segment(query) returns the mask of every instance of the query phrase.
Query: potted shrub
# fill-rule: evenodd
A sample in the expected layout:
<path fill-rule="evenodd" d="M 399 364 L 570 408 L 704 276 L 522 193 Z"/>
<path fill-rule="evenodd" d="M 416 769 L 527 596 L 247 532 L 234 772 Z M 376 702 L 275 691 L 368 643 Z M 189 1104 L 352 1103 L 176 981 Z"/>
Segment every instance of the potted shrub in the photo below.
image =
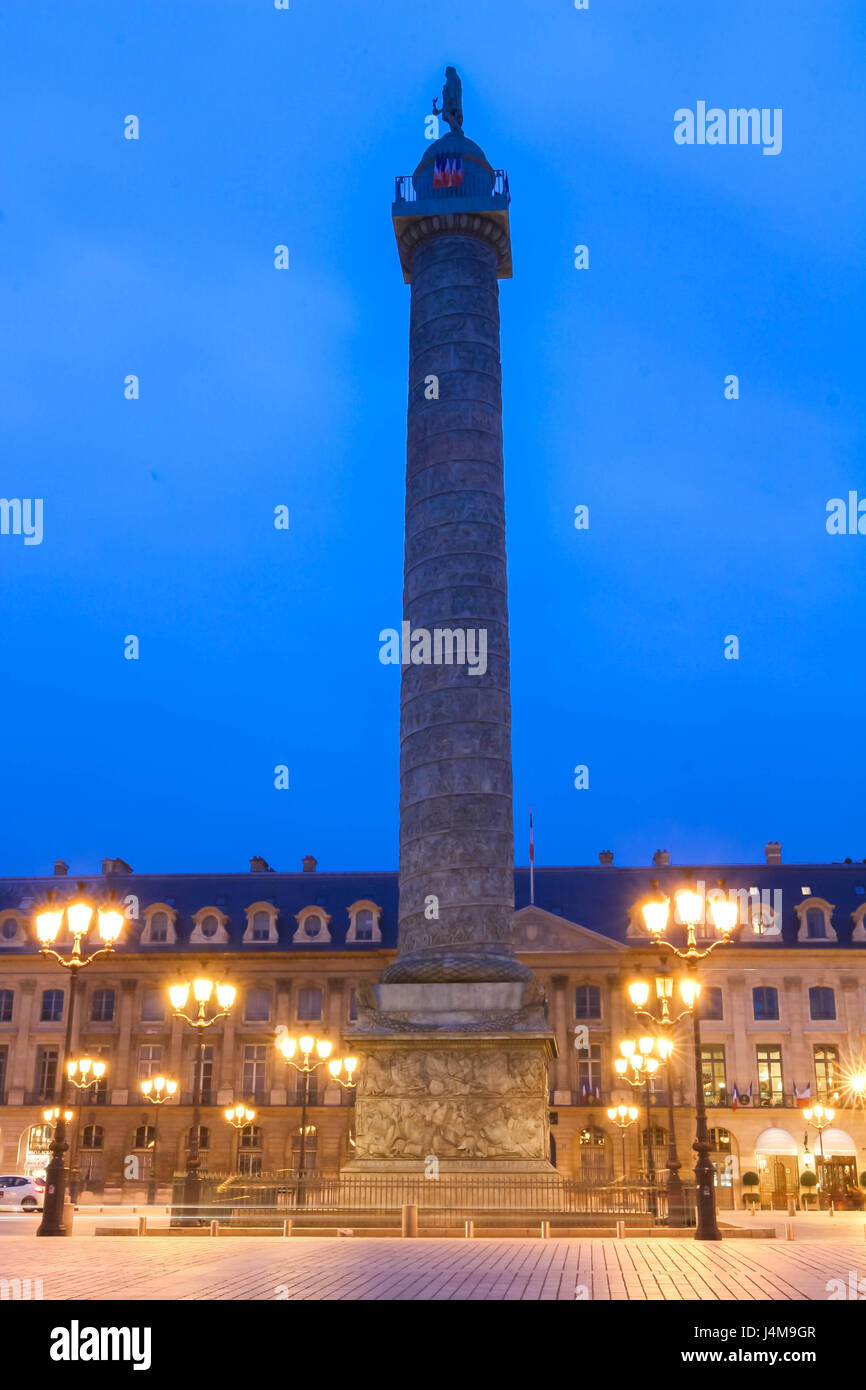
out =
<path fill-rule="evenodd" d="M 742 1177 L 742 1183 L 744 1188 L 743 1199 L 745 1208 L 754 1210 L 755 1205 L 760 1201 L 760 1196 L 758 1192 L 753 1190 L 759 1186 L 760 1180 L 759 1175 L 755 1172 L 750 1170 L 744 1173 Z"/>
<path fill-rule="evenodd" d="M 806 1190 L 803 1194 L 803 1200 L 804 1206 L 807 1211 L 815 1195 L 811 1190 L 817 1186 L 818 1180 L 817 1174 L 812 1169 L 808 1169 L 800 1174 L 800 1186 Z"/>

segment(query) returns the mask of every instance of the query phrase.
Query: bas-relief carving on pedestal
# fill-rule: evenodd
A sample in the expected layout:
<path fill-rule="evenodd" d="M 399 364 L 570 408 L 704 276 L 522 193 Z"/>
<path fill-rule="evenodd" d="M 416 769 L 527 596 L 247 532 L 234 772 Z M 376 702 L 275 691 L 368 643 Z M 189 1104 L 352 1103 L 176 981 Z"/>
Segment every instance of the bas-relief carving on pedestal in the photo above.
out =
<path fill-rule="evenodd" d="M 468 1051 L 459 1046 L 424 1049 L 377 1047 L 364 1058 L 356 1101 L 356 1135 L 355 1160 L 376 1159 L 423 1160 L 432 1154 L 441 1159 L 547 1160 L 548 1136 L 546 1107 L 547 1069 L 545 1056 L 537 1050 L 506 1048 Z"/>

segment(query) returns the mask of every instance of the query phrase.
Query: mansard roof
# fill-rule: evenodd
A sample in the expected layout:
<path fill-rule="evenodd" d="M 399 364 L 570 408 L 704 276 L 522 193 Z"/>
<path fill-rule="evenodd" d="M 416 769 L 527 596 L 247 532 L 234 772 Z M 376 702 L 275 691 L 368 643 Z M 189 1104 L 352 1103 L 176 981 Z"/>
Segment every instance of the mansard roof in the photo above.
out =
<path fill-rule="evenodd" d="M 60 903 L 76 895 L 79 882 L 88 896 L 99 901 L 113 890 L 121 903 L 132 898 L 137 913 L 117 950 L 136 952 L 146 909 L 157 902 L 176 911 L 177 943 L 144 945 L 147 954 L 174 954 L 189 949 L 200 954 L 203 944 L 188 945 L 196 914 L 204 907 L 217 908 L 227 919 L 227 943 L 207 943 L 207 952 L 255 951 L 266 954 L 277 952 L 397 949 L 398 881 L 396 872 L 316 873 L 153 874 L 114 872 L 105 875 L 0 879 L 0 928 L 5 912 L 30 918 L 53 889 Z M 852 914 L 866 903 L 866 864 L 760 865 L 664 867 L 570 866 L 535 868 L 535 906 L 543 912 L 625 946 L 640 943 L 626 932 L 637 904 L 650 893 L 654 882 L 671 896 L 680 887 L 703 882 L 708 890 L 723 880 L 728 891 L 758 889 L 772 906 L 774 893 L 781 893 L 782 943 L 800 949 L 836 949 L 845 946 L 865 947 L 866 941 L 852 941 Z M 800 921 L 795 910 L 808 896 L 830 903 L 836 939 L 798 941 Z M 363 899 L 381 906 L 381 942 L 346 942 L 350 907 Z M 272 902 L 277 911 L 277 943 L 243 941 L 249 907 Z M 330 919 L 330 942 L 294 941 L 299 911 L 318 906 Z M 515 907 L 518 912 L 529 904 L 529 869 L 515 869 Z M 0 947 L 0 959 L 37 949 L 32 935 L 29 944 Z M 778 945 L 778 939 L 764 941 L 746 931 L 742 939 L 759 948 Z"/>

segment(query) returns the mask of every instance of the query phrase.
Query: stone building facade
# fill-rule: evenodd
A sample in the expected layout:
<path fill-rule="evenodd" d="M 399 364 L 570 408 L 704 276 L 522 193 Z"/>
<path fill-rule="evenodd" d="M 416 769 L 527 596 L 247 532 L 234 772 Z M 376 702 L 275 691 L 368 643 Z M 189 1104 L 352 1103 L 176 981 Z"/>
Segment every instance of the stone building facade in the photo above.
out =
<path fill-rule="evenodd" d="M 71 1050 L 107 1061 L 102 1092 L 74 1110 L 76 1153 L 85 1187 L 136 1193 L 151 1169 L 155 1109 L 141 1098 L 140 1080 L 160 1073 L 179 1080 L 178 1098 L 159 1108 L 156 1163 L 160 1184 L 184 1165 L 199 1039 L 172 1013 L 167 986 L 203 972 L 238 986 L 233 1013 L 208 1031 L 203 1083 L 206 1167 L 211 1171 L 285 1172 L 296 1164 L 301 1118 L 298 1079 L 275 1046 L 278 1028 L 326 1034 L 340 1051 L 350 1050 L 359 991 L 378 980 L 397 951 L 397 874 L 320 874 L 308 858 L 304 873 L 271 873 L 260 859 L 250 874 L 153 876 L 133 873 L 122 861 L 106 861 L 101 875 L 73 882 L 60 868 L 55 878 L 0 880 L 0 1173 L 39 1171 L 46 1144 L 42 1109 L 59 1095 L 69 992 L 68 973 L 38 951 L 33 919 L 52 888 L 61 902 L 79 892 L 97 904 L 113 889 L 129 918 L 117 949 L 81 971 Z M 645 1094 L 630 1093 L 613 1071 L 621 1039 L 648 1031 L 633 1015 L 626 987 L 639 974 L 652 981 L 662 965 L 677 978 L 676 957 L 649 945 L 639 906 L 656 882 L 667 892 L 719 883 L 740 897 L 745 915 L 736 944 L 717 948 L 701 967 L 703 1072 L 722 1208 L 740 1202 L 742 1173 L 756 1171 L 763 1201 L 783 1206 L 807 1166 L 817 1167 L 838 1194 L 866 1168 L 866 1119 L 853 1078 L 866 1072 L 866 864 L 617 868 L 606 861 L 597 867 L 540 868 L 535 871 L 535 903 L 528 903 L 528 872 L 515 872 L 514 950 L 545 990 L 547 1017 L 559 1045 L 548 1075 L 553 1158 L 562 1175 L 600 1184 L 623 1175 L 622 1137 L 606 1110 L 620 1101 L 641 1105 L 641 1119 L 625 1131 L 625 1173 L 634 1180 L 644 1169 Z M 308 1111 L 308 1166 L 333 1173 L 352 1156 L 353 1094 L 319 1080 Z M 687 1019 L 674 1032 L 673 1089 L 675 1132 L 684 1177 L 693 1167 L 694 1060 Z M 656 1167 L 665 1169 L 669 1105 L 661 1073 L 651 1096 Z M 816 1099 L 833 1105 L 837 1114 L 821 1140 L 801 1111 Z M 239 1135 L 225 1121 L 223 1109 L 240 1100 L 256 1108 L 255 1125 Z"/>

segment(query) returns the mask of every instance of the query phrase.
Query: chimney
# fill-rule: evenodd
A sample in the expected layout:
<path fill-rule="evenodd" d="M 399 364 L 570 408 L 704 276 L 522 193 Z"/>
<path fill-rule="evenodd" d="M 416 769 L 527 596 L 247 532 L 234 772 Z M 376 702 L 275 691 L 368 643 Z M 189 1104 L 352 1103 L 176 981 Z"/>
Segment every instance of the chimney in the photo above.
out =
<path fill-rule="evenodd" d="M 103 876 L 107 876 L 117 874 L 132 873 L 133 871 L 131 867 L 127 862 L 120 858 L 107 858 L 102 861 L 101 871 Z"/>
<path fill-rule="evenodd" d="M 665 867 L 670 866 L 671 860 L 670 851 L 657 850 L 653 856 L 653 864 L 657 867 Z"/>
<path fill-rule="evenodd" d="M 263 857 L 259 856 L 255 856 L 249 860 L 251 873 L 261 873 L 272 872 L 271 867 Z"/>
<path fill-rule="evenodd" d="M 68 874 L 69 866 L 64 860 L 59 859 L 54 862 L 54 866 L 53 870 L 54 876 L 65 876 Z"/>
<path fill-rule="evenodd" d="M 769 841 L 764 847 L 765 859 L 767 865 L 781 865 L 782 860 L 781 855 L 781 844 L 777 841 Z"/>
<path fill-rule="evenodd" d="M 312 873 L 316 872 L 317 864 L 317 859 L 313 856 L 309 855 L 303 857 L 302 864 L 303 873 Z"/>
<path fill-rule="evenodd" d="M 598 854 L 599 863 L 604 866 L 609 866 L 613 864 L 614 860 L 614 853 L 609 850 L 604 850 Z"/>

